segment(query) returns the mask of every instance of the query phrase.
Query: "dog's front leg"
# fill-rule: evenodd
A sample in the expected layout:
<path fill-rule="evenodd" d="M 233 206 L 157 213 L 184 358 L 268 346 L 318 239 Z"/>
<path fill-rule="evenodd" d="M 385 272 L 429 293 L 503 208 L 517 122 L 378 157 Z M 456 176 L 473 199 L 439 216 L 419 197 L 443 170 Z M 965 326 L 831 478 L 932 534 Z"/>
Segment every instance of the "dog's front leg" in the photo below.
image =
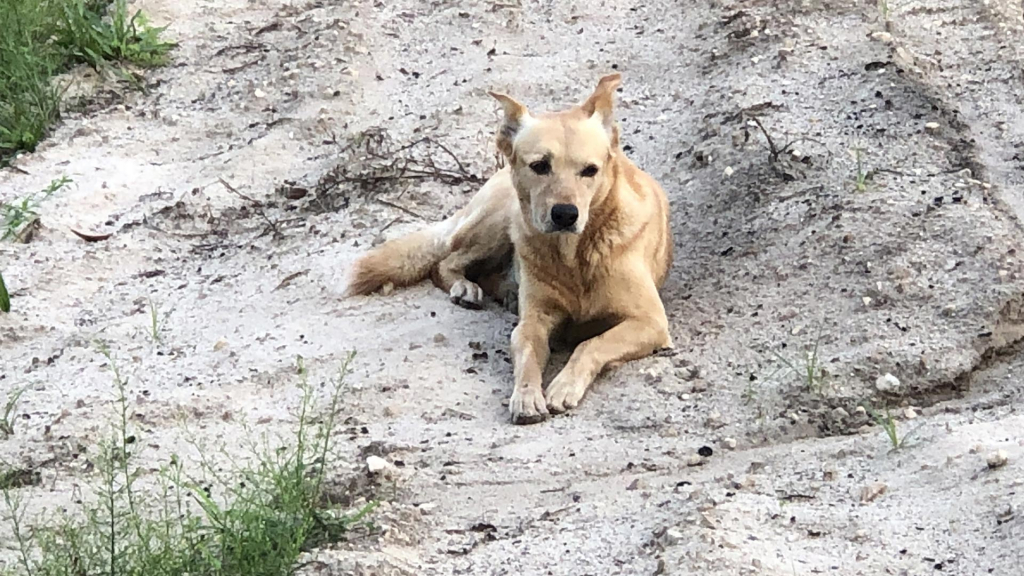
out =
<path fill-rule="evenodd" d="M 667 320 L 663 314 L 659 316 L 628 318 L 602 334 L 586 341 L 577 346 L 569 361 L 548 387 L 546 394 L 547 406 L 551 412 L 560 413 L 576 407 L 593 381 L 604 369 L 616 367 L 622 363 L 646 356 L 661 348 L 672 347 L 672 341 L 667 329 Z"/>
<path fill-rule="evenodd" d="M 554 318 L 530 313 L 523 316 L 514 330 L 511 339 L 514 367 L 514 389 L 508 404 L 514 424 L 530 424 L 542 421 L 547 417 L 548 412 L 542 386 L 543 371 L 550 357 L 549 339 L 556 322 Z"/>

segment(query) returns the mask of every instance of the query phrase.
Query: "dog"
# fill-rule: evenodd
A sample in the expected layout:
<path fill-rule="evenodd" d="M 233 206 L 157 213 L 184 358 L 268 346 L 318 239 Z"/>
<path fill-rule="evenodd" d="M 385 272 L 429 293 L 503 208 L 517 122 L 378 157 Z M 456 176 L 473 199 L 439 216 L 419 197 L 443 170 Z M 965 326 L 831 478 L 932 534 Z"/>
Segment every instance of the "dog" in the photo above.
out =
<path fill-rule="evenodd" d="M 674 346 L 660 292 L 673 261 L 673 242 L 667 197 L 658 183 L 626 157 L 620 145 L 619 129 L 613 115 L 614 95 L 621 82 L 621 74 L 604 75 L 588 99 L 566 110 L 535 115 L 507 94 L 488 92 L 502 107 L 503 119 L 495 140 L 508 165 L 493 174 L 466 206 L 446 220 L 381 245 L 357 259 L 351 271 L 346 295 L 370 294 L 387 285 L 408 286 L 430 277 L 456 304 L 469 308 L 482 308 L 486 296 L 499 300 L 520 316 L 511 338 L 515 384 L 508 404 L 514 424 L 531 424 L 576 407 L 600 372 Z M 575 333 L 578 346 L 545 391 L 541 377 L 549 358 L 552 335 Z"/>

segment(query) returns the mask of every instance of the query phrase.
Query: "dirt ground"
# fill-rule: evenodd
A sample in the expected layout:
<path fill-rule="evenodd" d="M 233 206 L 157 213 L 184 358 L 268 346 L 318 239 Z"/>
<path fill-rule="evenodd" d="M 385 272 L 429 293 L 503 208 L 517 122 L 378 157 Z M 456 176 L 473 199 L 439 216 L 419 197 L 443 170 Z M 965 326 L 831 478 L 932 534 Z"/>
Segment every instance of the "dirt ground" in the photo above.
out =
<path fill-rule="evenodd" d="M 265 433 L 286 433 L 294 421 L 296 355 L 323 381 L 356 349 L 340 446 L 352 465 L 338 477 L 366 476 L 366 456 L 378 454 L 398 466 L 388 504 L 378 515 L 384 534 L 317 553 L 319 574 L 780 574 L 1024 574 L 1024 396 L 1022 228 L 1024 213 L 1024 26 L 1021 1 L 889 0 L 887 22 L 875 1 L 797 0 L 602 2 L 147 0 L 138 3 L 180 43 L 171 66 L 148 73 L 146 93 L 124 91 L 76 73 L 90 104 L 71 111 L 46 144 L 0 173 L 0 201 L 20 197 L 65 174 L 75 183 L 42 205 L 42 226 L 30 244 L 0 244 L 0 266 L 12 292 L 15 313 L 0 316 L 0 392 L 24 387 L 14 436 L 0 442 L 0 458 L 42 472 L 43 484 L 24 490 L 36 511 L 60 506 L 84 477 L 88 455 L 112 412 L 113 384 L 91 342 L 103 338 L 130 374 L 134 413 L 154 467 L 182 448 L 181 413 L 192 431 L 214 447 L 239 445 L 246 420 Z M 369 245 L 452 213 L 496 166 L 492 138 L 499 112 L 484 90 L 505 90 L 535 109 L 557 109 L 583 99 L 599 76 L 614 69 L 625 75 L 618 111 L 627 153 L 664 184 L 672 204 L 677 261 L 664 292 L 676 353 L 631 363 L 601 378 L 576 411 L 532 427 L 511 426 L 505 403 L 512 381 L 508 339 L 516 318 L 496 305 L 482 311 L 462 310 L 428 284 L 381 297 L 339 298 L 347 265 Z M 858 405 L 891 406 L 907 444 L 897 451 Z M 814 350 L 827 377 L 811 382 L 784 367 Z M 160 340 L 150 338 L 150 300 L 160 313 Z M 380 168 L 396 157 L 409 168 L 398 178 Z M 991 470 L 985 461 L 1001 449 L 1008 464 Z M 112 237 L 86 243 L 70 229 Z"/>

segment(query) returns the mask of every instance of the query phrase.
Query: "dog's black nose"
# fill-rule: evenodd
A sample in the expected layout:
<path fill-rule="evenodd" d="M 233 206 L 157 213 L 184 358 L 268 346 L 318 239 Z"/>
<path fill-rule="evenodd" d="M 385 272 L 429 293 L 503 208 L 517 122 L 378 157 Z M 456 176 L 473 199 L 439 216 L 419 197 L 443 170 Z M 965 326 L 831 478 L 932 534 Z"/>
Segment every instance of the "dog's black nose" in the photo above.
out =
<path fill-rule="evenodd" d="M 551 212 L 551 218 L 556 227 L 563 230 L 570 228 L 577 222 L 579 215 L 577 207 L 571 204 L 557 204 L 552 207 Z"/>

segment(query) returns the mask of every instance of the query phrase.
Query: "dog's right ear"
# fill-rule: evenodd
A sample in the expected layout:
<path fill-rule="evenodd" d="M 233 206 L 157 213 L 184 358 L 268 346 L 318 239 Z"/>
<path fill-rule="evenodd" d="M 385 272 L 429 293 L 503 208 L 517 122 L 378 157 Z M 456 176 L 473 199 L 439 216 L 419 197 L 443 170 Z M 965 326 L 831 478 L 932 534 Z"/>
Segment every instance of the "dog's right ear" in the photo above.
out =
<path fill-rule="evenodd" d="M 502 125 L 498 132 L 497 139 L 498 149 L 507 157 L 511 158 L 513 151 L 513 140 L 518 133 L 531 118 L 526 107 L 512 98 L 504 94 L 489 91 L 488 93 L 501 104 L 504 112 L 504 117 Z"/>

